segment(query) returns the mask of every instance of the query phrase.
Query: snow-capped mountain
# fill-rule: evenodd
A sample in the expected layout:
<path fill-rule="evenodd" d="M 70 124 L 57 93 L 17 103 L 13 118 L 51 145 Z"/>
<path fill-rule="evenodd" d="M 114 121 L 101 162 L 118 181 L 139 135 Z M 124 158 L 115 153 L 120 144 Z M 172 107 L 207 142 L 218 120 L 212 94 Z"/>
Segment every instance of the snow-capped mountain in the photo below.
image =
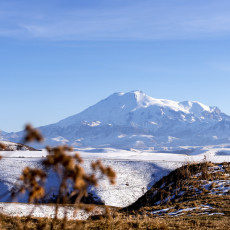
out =
<path fill-rule="evenodd" d="M 103 100 L 80 113 L 62 120 L 57 123 L 45 126 L 39 128 L 46 139 L 45 144 L 54 145 L 63 143 L 67 143 L 77 147 L 109 147 L 126 149 L 129 148 L 143 148 L 167 146 L 190 145 L 205 145 L 227 143 L 230 141 L 230 116 L 223 113 L 216 107 L 209 107 L 199 102 L 191 101 L 178 102 L 164 99 L 155 99 L 147 95 L 140 91 L 134 91 L 126 93 L 116 93 Z M 19 141 L 24 132 L 4 134 L 4 138 L 13 141 Z"/>

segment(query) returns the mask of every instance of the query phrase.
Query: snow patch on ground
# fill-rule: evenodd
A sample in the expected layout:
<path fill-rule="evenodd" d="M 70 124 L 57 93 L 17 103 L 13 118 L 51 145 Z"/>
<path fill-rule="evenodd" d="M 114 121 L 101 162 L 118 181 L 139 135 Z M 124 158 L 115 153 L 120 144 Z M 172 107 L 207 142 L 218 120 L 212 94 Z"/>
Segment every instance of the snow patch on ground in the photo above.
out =
<path fill-rule="evenodd" d="M 61 136 L 59 136 L 55 138 L 52 138 L 52 140 L 63 143 L 63 144 L 68 142 L 70 141 Z"/>
<path fill-rule="evenodd" d="M 39 205 L 15 203 L 0 203 L 0 213 L 7 215 L 14 216 L 27 216 L 45 218 L 54 218 L 55 216 L 55 206 L 53 205 Z M 85 210 L 78 210 L 73 207 L 59 207 L 57 215 L 57 218 L 61 219 L 62 218 L 67 217 L 67 219 L 86 220 L 89 216 L 94 215 L 99 215 L 104 213 L 104 208 L 96 206 L 94 210 L 90 212 L 86 212 Z"/>

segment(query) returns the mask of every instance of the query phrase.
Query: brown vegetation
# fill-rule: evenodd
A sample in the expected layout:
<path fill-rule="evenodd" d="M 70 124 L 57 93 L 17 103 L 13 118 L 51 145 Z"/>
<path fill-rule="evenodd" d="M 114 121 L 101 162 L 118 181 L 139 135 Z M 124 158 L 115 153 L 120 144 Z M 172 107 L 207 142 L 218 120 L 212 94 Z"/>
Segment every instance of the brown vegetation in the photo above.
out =
<path fill-rule="evenodd" d="M 115 214 L 111 219 L 105 218 L 98 220 L 76 221 L 66 221 L 65 228 L 67 230 L 76 230 L 80 229 L 93 230 L 120 230 L 143 229 L 170 230 L 176 229 L 183 230 L 192 229 L 201 230 L 205 230 L 209 229 L 216 230 L 224 230 L 229 229 L 230 222 L 230 218 L 216 215 L 217 216 L 208 216 L 204 215 L 200 216 L 194 216 L 172 217 L 174 218 L 167 217 L 163 218 L 147 216 L 139 215 L 127 215 Z M 63 221 L 57 219 L 54 224 L 52 219 L 44 218 L 20 217 L 12 217 L 0 215 L 0 229 L 4 230 L 7 229 L 16 230 L 21 229 L 42 229 L 46 230 L 53 229 L 58 230 L 63 229 Z"/>

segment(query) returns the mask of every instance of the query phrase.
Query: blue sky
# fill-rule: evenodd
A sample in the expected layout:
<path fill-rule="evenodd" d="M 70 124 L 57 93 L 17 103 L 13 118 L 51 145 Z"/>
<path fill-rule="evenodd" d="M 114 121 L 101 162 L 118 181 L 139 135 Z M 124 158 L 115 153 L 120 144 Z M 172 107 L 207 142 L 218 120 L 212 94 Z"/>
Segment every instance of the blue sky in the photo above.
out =
<path fill-rule="evenodd" d="M 211 0 L 207 1 L 193 0 L 60 0 L 39 1 L 35 0 L 9 1 L 0 0 L 0 80 L 1 88 L 0 129 L 7 131 L 16 131 L 22 129 L 25 123 L 29 122 L 37 126 L 53 123 L 68 116 L 75 114 L 115 92 L 126 92 L 138 89 L 153 97 L 170 99 L 179 101 L 190 100 L 196 100 L 208 105 L 216 105 L 224 112 L 230 114 L 230 4 L 229 0 Z"/>

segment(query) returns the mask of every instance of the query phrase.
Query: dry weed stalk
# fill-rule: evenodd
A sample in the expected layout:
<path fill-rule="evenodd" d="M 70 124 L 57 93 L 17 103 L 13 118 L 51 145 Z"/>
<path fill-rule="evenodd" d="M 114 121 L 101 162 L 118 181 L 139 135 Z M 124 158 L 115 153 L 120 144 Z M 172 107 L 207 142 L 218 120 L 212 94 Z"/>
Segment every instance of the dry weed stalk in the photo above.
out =
<path fill-rule="evenodd" d="M 111 184 L 115 184 L 116 174 L 111 167 L 104 166 L 101 161 L 92 162 L 91 165 L 92 173 L 89 174 L 85 172 L 82 166 L 83 160 L 78 153 L 73 154 L 73 148 L 69 146 L 65 145 L 51 148 L 53 147 L 46 147 L 48 154 L 46 158 L 41 162 L 47 171 L 51 170 L 57 174 L 60 179 L 60 184 L 58 188 L 57 202 L 55 208 L 55 217 L 51 225 L 51 229 L 53 229 L 58 218 L 58 211 L 59 207 L 58 202 L 64 205 L 69 203 L 74 199 L 76 210 L 82 209 L 88 211 L 92 211 L 93 206 L 87 206 L 81 203 L 81 198 L 88 196 L 87 191 L 89 186 L 98 186 L 98 181 L 104 176 L 108 177 Z M 28 203 L 35 203 L 46 196 L 45 185 L 47 174 L 43 169 L 35 169 L 27 167 L 23 171 L 21 176 L 19 179 L 21 183 L 18 189 L 18 193 L 28 193 Z M 24 143 L 34 141 L 41 142 L 43 139 L 41 133 L 30 125 L 26 125 L 25 130 L 26 134 L 24 139 Z M 67 206 L 66 208 L 62 225 L 62 229 L 65 229 L 67 220 Z M 12 198 L 16 197 L 16 193 L 12 191 Z M 109 212 L 106 208 L 107 217 Z M 100 176 L 96 176 L 98 171 Z"/>
<path fill-rule="evenodd" d="M 44 197 L 45 195 L 45 190 L 44 188 L 45 184 L 45 180 L 47 176 L 45 172 L 43 170 L 39 169 L 35 169 L 27 167 L 23 170 L 22 174 L 19 179 L 22 183 L 19 189 L 19 193 L 25 193 L 25 191 L 28 191 L 28 202 L 31 203 L 35 202 Z M 14 192 L 11 196 L 15 196 Z"/>
<path fill-rule="evenodd" d="M 54 148 L 48 147 L 46 148 L 49 154 L 46 159 L 42 162 L 45 167 L 52 170 L 58 174 L 61 180 L 58 197 L 64 201 L 64 203 L 70 202 L 68 200 L 74 196 L 76 196 L 75 203 L 80 203 L 80 201 L 83 196 L 87 196 L 87 189 L 90 185 L 94 186 L 98 186 L 98 180 L 101 178 L 96 178 L 96 171 L 99 171 L 101 174 L 101 176 L 107 176 L 110 182 L 114 185 L 116 175 L 114 171 L 109 167 L 104 166 L 101 161 L 91 162 L 92 174 L 87 174 L 84 169 L 81 165 L 83 161 L 79 154 L 69 155 L 74 150 L 68 146 L 59 146 Z M 71 192 L 70 196 L 67 195 Z"/>
<path fill-rule="evenodd" d="M 2 143 L 0 143 L 0 151 L 2 151 L 6 150 L 7 146 Z M 0 159 L 1 161 L 2 157 L 0 154 Z"/>

